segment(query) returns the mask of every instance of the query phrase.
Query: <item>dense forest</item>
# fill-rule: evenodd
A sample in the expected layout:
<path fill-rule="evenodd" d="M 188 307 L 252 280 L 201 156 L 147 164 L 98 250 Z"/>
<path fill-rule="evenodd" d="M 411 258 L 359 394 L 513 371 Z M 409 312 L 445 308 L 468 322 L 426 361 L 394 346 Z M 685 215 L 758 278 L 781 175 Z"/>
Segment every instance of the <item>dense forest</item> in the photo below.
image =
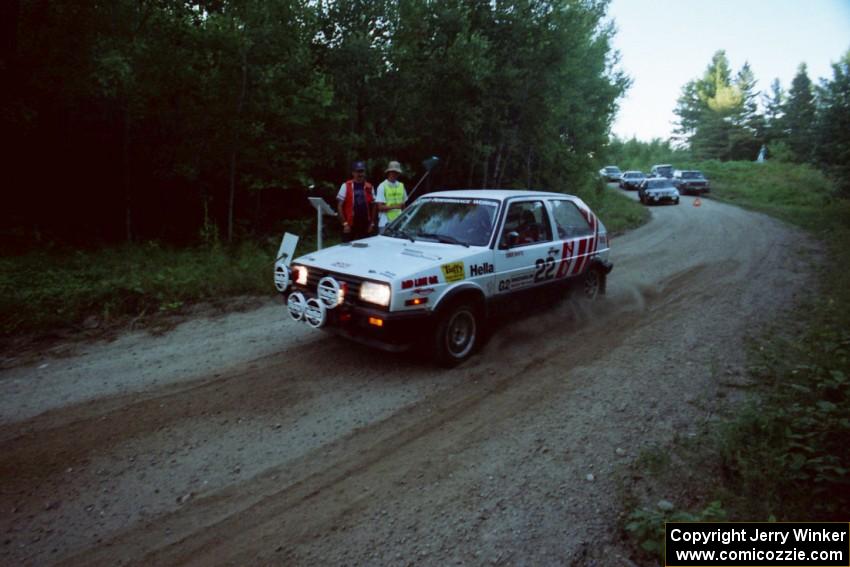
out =
<path fill-rule="evenodd" d="M 668 140 L 657 139 L 647 142 L 634 139 L 625 140 L 614 137 L 605 151 L 609 161 L 627 168 L 647 169 L 653 163 L 678 163 L 708 160 L 729 161 L 755 161 L 764 147 L 766 159 L 791 164 L 808 164 L 830 176 L 841 194 L 850 197 L 850 51 L 846 52 L 832 67 L 832 76 L 815 83 L 809 78 L 805 63 L 800 64 L 788 90 L 784 90 L 778 78 L 773 80 L 767 93 L 755 90 L 756 79 L 752 68 L 746 62 L 734 75 L 724 51 L 717 51 L 702 76 L 684 85 L 675 110 L 678 120 L 674 136 Z"/>
<path fill-rule="evenodd" d="M 745 63 L 734 76 L 725 51 L 717 51 L 702 77 L 692 80 L 684 86 L 675 111 L 679 119 L 676 138 L 686 144 L 694 159 L 754 160 L 764 145 L 768 159 L 812 164 L 832 174 L 846 193 L 850 194 L 850 75 L 850 50 L 832 65 L 832 76 L 815 85 L 809 77 L 805 63 L 800 64 L 789 88 L 785 91 L 778 79 L 774 79 L 768 92 L 761 93 L 755 90 L 756 77 L 749 64 Z"/>
<path fill-rule="evenodd" d="M 617 102 L 629 81 L 617 68 L 604 0 L 334 0 L 112 0 L 104 3 L 69 0 L 7 0 L 0 8 L 4 31 L 0 66 L 4 87 L 0 96 L 0 129 L 4 133 L 6 199 L 0 232 L 7 245 L 58 240 L 74 244 L 156 239 L 177 244 L 212 238 L 228 241 L 275 229 L 275 222 L 307 214 L 305 192 L 328 195 L 345 179 L 353 159 L 367 159 L 371 179 L 379 182 L 387 159 L 402 161 L 410 184 L 422 173 L 422 159 L 435 154 L 442 159 L 434 177 L 438 186 L 540 186 L 565 190 L 583 182 L 605 144 Z"/>

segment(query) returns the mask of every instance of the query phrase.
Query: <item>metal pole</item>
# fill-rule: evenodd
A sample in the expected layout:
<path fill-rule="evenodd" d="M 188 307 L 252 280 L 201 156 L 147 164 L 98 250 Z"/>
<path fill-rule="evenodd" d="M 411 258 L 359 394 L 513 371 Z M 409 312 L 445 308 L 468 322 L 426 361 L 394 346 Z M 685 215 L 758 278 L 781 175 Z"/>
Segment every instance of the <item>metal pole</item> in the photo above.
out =
<path fill-rule="evenodd" d="M 323 213 L 317 206 L 317 238 L 318 250 L 322 250 L 322 242 L 323 220 Z"/>

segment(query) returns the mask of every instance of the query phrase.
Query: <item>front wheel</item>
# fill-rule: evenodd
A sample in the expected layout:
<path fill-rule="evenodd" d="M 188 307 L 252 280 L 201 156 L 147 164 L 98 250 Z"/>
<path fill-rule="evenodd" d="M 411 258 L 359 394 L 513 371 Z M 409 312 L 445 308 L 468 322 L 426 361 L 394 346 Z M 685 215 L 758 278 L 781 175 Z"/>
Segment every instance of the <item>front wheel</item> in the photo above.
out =
<path fill-rule="evenodd" d="M 461 363 L 472 355 L 480 340 L 479 316 L 473 304 L 464 302 L 450 307 L 440 316 L 434 339 L 434 349 L 437 360 L 443 366 L 451 367 Z"/>

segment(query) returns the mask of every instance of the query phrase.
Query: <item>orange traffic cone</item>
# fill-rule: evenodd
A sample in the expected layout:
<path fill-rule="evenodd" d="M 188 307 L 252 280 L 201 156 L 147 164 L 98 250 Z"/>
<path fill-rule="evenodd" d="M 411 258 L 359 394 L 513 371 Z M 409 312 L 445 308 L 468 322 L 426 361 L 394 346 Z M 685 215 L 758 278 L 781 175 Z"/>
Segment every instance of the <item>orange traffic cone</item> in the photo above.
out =
<path fill-rule="evenodd" d="M 699 197 L 696 197 L 693 202 L 693 206 L 696 207 L 700 207 L 701 205 L 701 201 Z"/>

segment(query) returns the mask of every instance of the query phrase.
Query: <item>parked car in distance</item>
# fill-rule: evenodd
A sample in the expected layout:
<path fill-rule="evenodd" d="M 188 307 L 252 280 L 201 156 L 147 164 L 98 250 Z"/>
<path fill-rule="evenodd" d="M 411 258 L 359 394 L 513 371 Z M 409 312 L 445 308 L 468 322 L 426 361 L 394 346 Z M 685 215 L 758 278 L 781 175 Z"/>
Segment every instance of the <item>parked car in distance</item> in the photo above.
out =
<path fill-rule="evenodd" d="M 673 175 L 673 169 L 672 165 L 668 164 L 657 164 L 653 165 L 650 171 L 650 177 L 663 177 L 668 179 L 672 179 Z"/>
<path fill-rule="evenodd" d="M 619 182 L 619 187 L 623 189 L 637 190 L 641 183 L 646 179 L 646 175 L 640 171 L 625 171 L 623 174 Z"/>
<path fill-rule="evenodd" d="M 656 178 L 648 178 L 642 183 L 638 189 L 638 195 L 640 200 L 644 205 L 655 204 L 660 204 L 666 202 L 671 202 L 674 204 L 679 204 L 680 196 L 679 192 L 670 180 L 662 177 Z"/>
<path fill-rule="evenodd" d="M 681 194 L 686 194 L 697 193 L 697 194 L 710 192 L 710 185 L 709 180 L 705 178 L 702 172 L 697 170 L 675 170 L 673 176 L 673 183 Z"/>
<path fill-rule="evenodd" d="M 622 173 L 620 169 L 616 166 L 606 166 L 599 171 L 600 178 L 601 177 L 607 181 L 619 181 L 621 177 Z"/>
<path fill-rule="evenodd" d="M 291 318 L 386 350 L 405 350 L 416 344 L 426 347 L 442 365 L 452 366 L 470 357 L 482 342 L 491 315 L 526 298 L 551 309 L 544 297 L 551 292 L 557 295 L 563 287 L 575 286 L 588 300 L 604 293 L 607 274 L 612 270 L 606 227 L 580 198 L 562 193 L 516 190 L 458 190 L 431 193 L 410 204 L 380 235 L 308 253 L 294 259 L 290 267 L 279 261 L 275 267 L 275 286 L 284 297 Z"/>

